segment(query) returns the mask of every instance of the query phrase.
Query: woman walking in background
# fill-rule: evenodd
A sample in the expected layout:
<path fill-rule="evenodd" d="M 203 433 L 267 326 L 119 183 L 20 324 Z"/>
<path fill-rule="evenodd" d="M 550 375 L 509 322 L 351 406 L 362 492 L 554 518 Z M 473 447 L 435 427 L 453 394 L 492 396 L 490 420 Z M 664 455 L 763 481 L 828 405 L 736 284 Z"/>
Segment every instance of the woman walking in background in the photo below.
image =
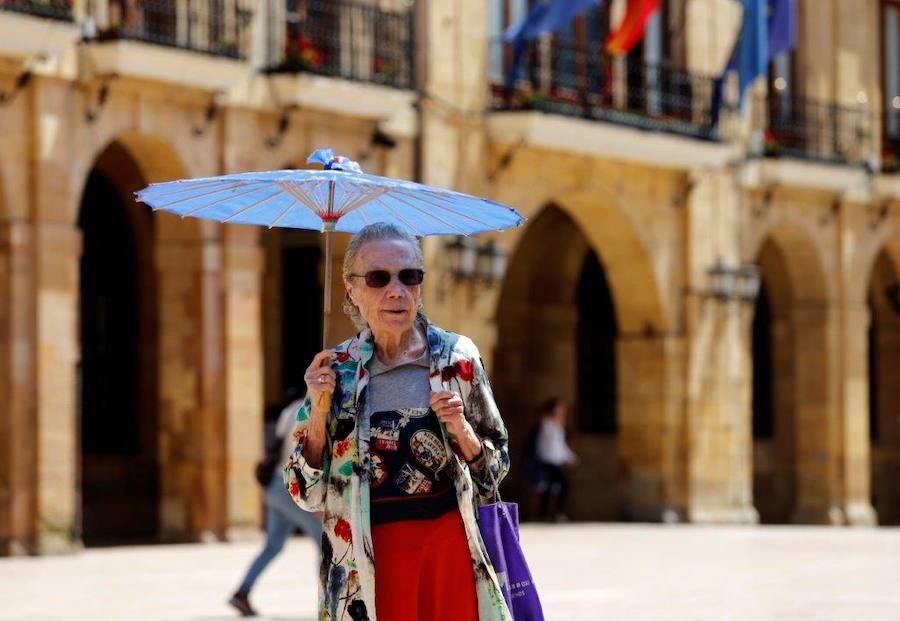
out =
<path fill-rule="evenodd" d="M 541 419 L 536 440 L 535 452 L 542 469 L 541 485 L 544 492 L 542 507 L 542 515 L 554 521 L 566 521 L 568 517 L 565 510 L 569 486 L 568 477 L 563 467 L 575 463 L 577 457 L 568 444 L 566 437 L 566 421 L 568 404 L 560 398 L 552 398 L 545 403 L 541 410 Z"/>
<path fill-rule="evenodd" d="M 249 594 L 259 576 L 281 551 L 288 538 L 297 528 L 301 528 L 319 549 L 321 544 L 322 526 L 318 516 L 297 506 L 286 492 L 282 481 L 281 472 L 294 447 L 293 430 L 296 424 L 296 415 L 303 401 L 299 399 L 291 402 L 282 409 L 275 426 L 273 443 L 269 443 L 267 458 L 260 465 L 264 471 L 256 476 L 268 476 L 269 480 L 265 485 L 265 546 L 249 567 L 240 585 L 228 603 L 244 616 L 256 616 L 256 612 L 250 604 Z"/>

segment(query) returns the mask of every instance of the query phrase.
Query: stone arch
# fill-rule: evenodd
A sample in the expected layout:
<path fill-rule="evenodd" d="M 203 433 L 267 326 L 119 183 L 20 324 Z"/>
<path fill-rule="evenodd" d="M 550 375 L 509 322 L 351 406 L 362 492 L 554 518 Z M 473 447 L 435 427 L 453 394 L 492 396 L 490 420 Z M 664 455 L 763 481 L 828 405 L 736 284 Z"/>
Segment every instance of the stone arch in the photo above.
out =
<path fill-rule="evenodd" d="M 116 140 L 98 154 L 82 185 L 78 218 L 83 244 L 79 282 L 81 363 L 79 375 L 82 535 L 86 544 L 155 539 L 159 530 L 159 449 L 157 283 L 155 264 L 155 222 L 151 211 L 133 201 L 133 192 L 146 185 L 146 177 L 129 147 Z"/>
<path fill-rule="evenodd" d="M 790 522 L 838 523 L 843 520 L 836 497 L 838 466 L 834 460 L 834 448 L 839 436 L 836 406 L 837 335 L 835 318 L 829 302 L 831 294 L 821 255 L 812 237 L 800 227 L 783 223 L 761 235 L 753 246 L 755 262 L 761 267 L 763 286 L 756 305 L 751 339 L 753 355 L 754 465 L 754 498 L 763 522 Z"/>
<path fill-rule="evenodd" d="M 895 525 L 900 524 L 900 492 L 897 488 L 897 482 L 900 478 L 900 428 L 897 424 L 897 415 L 900 410 L 900 384 L 897 380 L 897 370 L 900 366 L 900 259 L 900 239 L 895 237 L 883 244 L 872 262 L 869 276 L 866 280 L 869 322 L 867 344 L 868 397 L 870 480 L 871 501 L 880 524 Z"/>
<path fill-rule="evenodd" d="M 174 146 L 162 138 L 135 132 L 124 132 L 112 139 L 85 170 L 86 180 L 98 167 L 117 179 L 127 195 L 124 201 L 133 220 L 149 219 L 152 233 L 140 249 L 144 268 L 149 271 L 147 288 L 154 299 L 145 314 L 152 317 L 152 327 L 142 333 L 147 337 L 142 355 L 155 355 L 157 472 L 158 492 L 156 539 L 170 541 L 194 540 L 205 536 L 224 538 L 228 513 L 226 490 L 221 479 L 227 452 L 224 370 L 224 322 L 222 226 L 218 223 L 151 211 L 146 205 L 135 203 L 132 193 L 146 184 L 191 176 L 190 172 Z"/>
<path fill-rule="evenodd" d="M 672 498 L 673 469 L 667 459 L 671 448 L 663 430 L 666 423 L 665 345 L 659 333 L 666 326 L 650 261 L 631 225 L 619 211 L 586 206 L 578 199 L 546 205 L 527 224 L 511 254 L 509 266 L 498 301 L 494 383 L 504 412 L 517 412 L 518 418 L 509 425 L 513 450 L 519 455 L 530 427 L 536 419 L 536 405 L 550 396 L 559 396 L 578 407 L 579 347 L 579 285 L 591 258 L 598 263 L 594 286 L 607 291 L 614 328 L 608 347 L 608 358 L 614 367 L 615 435 L 581 433 L 574 435 L 574 446 L 581 454 L 583 465 L 573 477 L 573 488 L 598 490 L 593 495 L 580 494 L 571 506 L 574 517 L 584 519 L 659 519 Z M 513 480 L 523 487 L 521 477 L 514 473 Z"/>

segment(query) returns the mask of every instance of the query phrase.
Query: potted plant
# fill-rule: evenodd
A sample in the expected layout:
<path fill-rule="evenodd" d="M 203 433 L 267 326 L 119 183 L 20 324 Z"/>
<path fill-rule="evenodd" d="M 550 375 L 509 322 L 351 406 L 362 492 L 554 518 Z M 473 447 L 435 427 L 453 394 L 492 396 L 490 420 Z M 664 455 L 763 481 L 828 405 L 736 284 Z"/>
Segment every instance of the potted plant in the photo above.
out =
<path fill-rule="evenodd" d="M 282 67 L 286 69 L 303 70 L 317 70 L 322 67 L 323 59 L 323 55 L 312 43 L 308 36 L 302 35 L 294 37 L 289 37 L 285 43 L 283 53 Z"/>

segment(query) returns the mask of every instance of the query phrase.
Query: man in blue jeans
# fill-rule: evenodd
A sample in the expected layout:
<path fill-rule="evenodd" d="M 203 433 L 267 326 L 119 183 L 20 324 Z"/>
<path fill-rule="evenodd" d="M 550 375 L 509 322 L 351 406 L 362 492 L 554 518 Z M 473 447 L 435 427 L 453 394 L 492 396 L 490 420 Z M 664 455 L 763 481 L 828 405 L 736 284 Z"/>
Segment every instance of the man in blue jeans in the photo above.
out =
<path fill-rule="evenodd" d="M 265 490 L 265 502 L 266 512 L 265 521 L 266 541 L 263 549 L 249 567 L 241 584 L 228 603 L 240 612 L 242 616 L 256 616 L 256 612 L 249 603 L 249 594 L 257 578 L 282 549 L 288 537 L 299 527 L 320 547 L 322 529 L 321 520 L 316 514 L 304 511 L 295 504 L 284 487 L 281 472 L 294 446 L 292 435 L 295 425 L 296 414 L 302 404 L 302 400 L 296 400 L 283 409 L 276 424 L 275 433 L 276 438 L 280 443 L 278 456 L 273 467 L 273 475 Z"/>

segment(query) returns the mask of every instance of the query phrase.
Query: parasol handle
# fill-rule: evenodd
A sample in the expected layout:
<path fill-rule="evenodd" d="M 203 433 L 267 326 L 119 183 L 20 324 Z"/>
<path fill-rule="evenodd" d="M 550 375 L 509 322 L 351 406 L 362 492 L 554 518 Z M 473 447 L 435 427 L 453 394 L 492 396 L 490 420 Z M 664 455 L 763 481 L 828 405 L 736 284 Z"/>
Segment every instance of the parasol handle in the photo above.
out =
<path fill-rule="evenodd" d="M 323 349 L 327 348 L 330 340 L 330 331 L 332 304 L 333 255 L 332 249 L 334 222 L 326 222 L 324 227 L 325 243 L 325 264 L 323 293 L 324 297 L 323 302 L 322 345 Z M 317 406 L 320 411 L 326 411 L 330 409 L 331 393 L 324 393 L 320 396 Z M 331 213 L 334 197 L 334 181 L 330 181 L 329 186 L 327 212 Z"/>

